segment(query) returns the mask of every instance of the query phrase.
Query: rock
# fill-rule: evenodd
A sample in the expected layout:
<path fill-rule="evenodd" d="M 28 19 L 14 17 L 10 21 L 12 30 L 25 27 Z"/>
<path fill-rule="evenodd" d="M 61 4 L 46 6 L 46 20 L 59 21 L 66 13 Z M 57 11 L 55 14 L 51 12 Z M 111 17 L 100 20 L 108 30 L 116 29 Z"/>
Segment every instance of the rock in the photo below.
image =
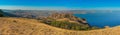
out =
<path fill-rule="evenodd" d="M 80 18 L 73 16 L 73 13 L 66 13 L 62 12 L 64 13 L 54 13 L 49 16 L 48 17 L 48 18 L 52 18 L 56 20 L 61 19 L 67 18 L 65 19 L 67 20 L 77 23 L 84 25 L 86 25 L 91 26 L 87 23 L 86 19 Z M 64 21 L 64 20 L 63 19 L 63 21 Z"/>

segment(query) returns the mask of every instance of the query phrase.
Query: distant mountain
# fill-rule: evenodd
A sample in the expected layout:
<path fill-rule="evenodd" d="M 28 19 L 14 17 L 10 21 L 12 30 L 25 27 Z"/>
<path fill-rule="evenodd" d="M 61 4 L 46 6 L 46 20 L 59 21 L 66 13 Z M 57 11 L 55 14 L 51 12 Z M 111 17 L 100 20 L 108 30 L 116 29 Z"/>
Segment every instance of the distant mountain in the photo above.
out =
<path fill-rule="evenodd" d="M 53 13 L 59 12 L 60 14 L 60 12 L 63 13 L 68 12 L 66 13 L 70 12 L 68 13 L 79 14 L 86 14 L 99 13 L 111 13 L 113 11 L 107 10 L 8 10 L 4 9 L 2 10 L 6 13 L 3 13 L 7 16 L 18 17 L 22 17 L 33 18 L 44 17 L 48 16 Z"/>
<path fill-rule="evenodd" d="M 23 17 L 30 18 L 43 17 L 47 16 L 53 12 L 53 11 L 42 10 L 38 11 L 40 10 L 3 10 L 6 12 L 4 13 L 6 16 L 15 17 Z"/>
<path fill-rule="evenodd" d="M 0 8 L 0 17 L 3 17 L 4 16 L 3 12 L 4 13 Z"/>

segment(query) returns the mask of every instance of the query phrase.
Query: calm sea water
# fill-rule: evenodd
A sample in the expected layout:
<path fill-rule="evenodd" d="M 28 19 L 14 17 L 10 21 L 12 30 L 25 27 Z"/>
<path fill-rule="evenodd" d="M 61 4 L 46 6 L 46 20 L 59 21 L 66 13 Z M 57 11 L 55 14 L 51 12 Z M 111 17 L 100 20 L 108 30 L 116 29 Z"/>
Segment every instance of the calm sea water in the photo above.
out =
<path fill-rule="evenodd" d="M 108 13 L 110 12 L 106 13 L 108 12 L 104 13 L 94 13 L 82 14 L 73 14 L 76 16 L 80 18 L 85 18 L 90 25 L 93 26 L 101 27 L 108 26 L 112 27 L 120 25 L 120 12 L 114 12 Z"/>

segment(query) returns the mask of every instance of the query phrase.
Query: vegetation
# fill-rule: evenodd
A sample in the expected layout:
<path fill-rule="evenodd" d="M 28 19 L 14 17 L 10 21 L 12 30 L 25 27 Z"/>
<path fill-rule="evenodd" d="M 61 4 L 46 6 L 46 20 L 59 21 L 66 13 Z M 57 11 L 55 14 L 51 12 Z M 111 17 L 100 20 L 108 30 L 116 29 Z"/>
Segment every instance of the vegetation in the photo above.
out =
<path fill-rule="evenodd" d="M 93 27 L 92 25 L 91 30 L 99 29 L 103 29 L 102 28 L 94 26 Z"/>
<path fill-rule="evenodd" d="M 0 17 L 1 17 L 5 16 L 3 14 L 3 12 L 0 8 Z"/>
<path fill-rule="evenodd" d="M 53 26 L 60 28 L 72 30 L 87 30 L 96 29 L 100 29 L 97 27 L 90 27 L 88 23 L 87 23 L 85 19 L 81 19 L 74 16 L 70 13 L 55 13 L 49 16 L 50 17 L 44 18 L 42 20 L 42 22 L 47 24 Z"/>
<path fill-rule="evenodd" d="M 74 23 L 66 21 L 52 21 L 48 23 L 46 23 L 46 24 L 57 27 L 65 29 L 74 30 L 87 30 L 96 29 L 100 29 L 97 27 L 89 27 L 88 25 L 84 25 L 76 23 Z"/>

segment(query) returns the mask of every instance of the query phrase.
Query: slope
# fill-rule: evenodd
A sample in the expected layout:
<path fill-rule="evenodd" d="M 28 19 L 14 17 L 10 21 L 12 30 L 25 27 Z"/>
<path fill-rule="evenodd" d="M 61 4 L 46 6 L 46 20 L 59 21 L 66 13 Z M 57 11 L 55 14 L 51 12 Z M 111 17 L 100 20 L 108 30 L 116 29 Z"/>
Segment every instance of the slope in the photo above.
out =
<path fill-rule="evenodd" d="M 120 29 L 119 31 L 120 27 L 118 26 L 119 27 L 109 28 L 97 30 L 83 31 L 79 31 L 69 30 L 58 28 L 51 26 L 45 24 L 40 22 L 40 21 L 34 19 L 20 18 L 11 18 L 5 17 L 1 17 L 0 20 L 0 35 L 120 35 L 120 31 L 119 33 Z"/>

